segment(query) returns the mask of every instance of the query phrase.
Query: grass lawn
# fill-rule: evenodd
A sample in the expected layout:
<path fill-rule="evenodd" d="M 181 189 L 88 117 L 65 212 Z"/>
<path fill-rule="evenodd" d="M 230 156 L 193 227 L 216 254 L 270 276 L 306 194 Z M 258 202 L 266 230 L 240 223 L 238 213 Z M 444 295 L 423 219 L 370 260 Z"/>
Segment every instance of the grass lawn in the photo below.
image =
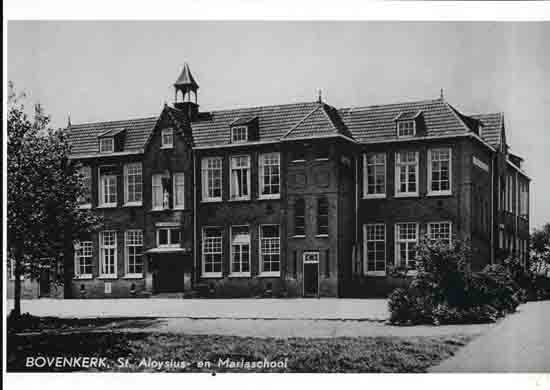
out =
<path fill-rule="evenodd" d="M 96 333 L 84 330 L 76 333 L 62 334 L 36 334 L 22 335 L 8 334 L 7 365 L 9 371 L 68 371 L 83 370 L 78 368 L 29 368 L 25 366 L 27 357 L 66 357 L 93 356 L 106 358 L 107 367 L 99 370 L 114 372 L 155 371 L 214 372 L 425 372 L 427 368 L 452 355 L 459 348 L 471 340 L 474 336 L 414 337 L 407 338 L 401 337 L 346 338 L 318 339 L 294 338 L 285 339 L 195 335 L 142 333 L 125 333 L 118 331 Z M 227 362 L 281 361 L 287 360 L 287 368 L 254 368 L 218 366 L 219 360 Z M 172 367 L 158 368 L 140 364 L 144 358 L 159 362 L 171 361 Z M 119 366 L 119 358 L 128 359 L 129 364 L 123 367 Z M 199 362 L 212 362 L 210 367 L 198 367 Z M 173 363 L 183 361 L 190 365 L 183 368 Z"/>

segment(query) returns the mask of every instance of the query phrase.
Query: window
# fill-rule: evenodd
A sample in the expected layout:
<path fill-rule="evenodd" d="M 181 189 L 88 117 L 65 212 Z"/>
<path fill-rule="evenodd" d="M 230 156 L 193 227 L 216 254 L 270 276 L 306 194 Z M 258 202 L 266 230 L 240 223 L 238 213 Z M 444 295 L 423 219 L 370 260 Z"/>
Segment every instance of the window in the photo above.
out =
<path fill-rule="evenodd" d="M 248 128 L 245 126 L 235 126 L 237 127 L 232 127 L 231 132 L 231 140 L 233 143 L 246 142 L 248 139 Z"/>
<path fill-rule="evenodd" d="M 280 153 L 270 153 L 268 154 L 260 154 L 259 159 L 259 171 L 260 191 L 259 198 L 279 198 L 280 192 Z"/>
<path fill-rule="evenodd" d="M 386 196 L 386 155 L 383 153 L 371 153 L 364 155 L 364 172 L 363 193 L 366 198 L 370 197 L 374 198 Z"/>
<path fill-rule="evenodd" d="M 203 201 L 221 201 L 222 197 L 222 157 L 212 157 L 210 158 L 204 158 L 201 163 L 202 179 L 202 197 Z"/>
<path fill-rule="evenodd" d="M 367 275 L 385 275 L 386 271 L 386 229 L 384 224 L 368 224 L 364 226 L 364 268 Z"/>
<path fill-rule="evenodd" d="M 428 158 L 429 162 L 428 167 L 428 194 L 451 194 L 451 148 L 444 148 L 442 149 L 432 149 L 428 151 Z"/>
<path fill-rule="evenodd" d="M 181 234 L 180 227 L 171 227 L 167 228 L 157 228 L 157 247 L 162 248 L 169 248 L 180 247 Z"/>
<path fill-rule="evenodd" d="M 433 222 L 428 224 L 428 239 L 433 240 L 439 241 L 448 245 L 452 244 L 451 243 L 452 226 L 451 222 Z"/>
<path fill-rule="evenodd" d="M 92 241 L 81 241 L 75 243 L 74 247 L 75 253 L 75 276 L 79 278 L 92 278 L 92 252 L 93 246 Z"/>
<path fill-rule="evenodd" d="M 110 137 L 112 138 L 100 138 L 99 141 L 99 147 L 100 153 L 113 153 L 114 151 L 114 138 Z"/>
<path fill-rule="evenodd" d="M 231 275 L 236 276 L 250 276 L 250 234 L 248 226 L 231 226 Z"/>
<path fill-rule="evenodd" d="M 415 134 L 415 123 L 412 119 L 411 121 L 401 121 L 397 122 L 398 137 L 407 137 L 414 136 Z"/>
<path fill-rule="evenodd" d="M 100 273 L 102 277 L 107 277 L 116 278 L 117 249 L 116 235 L 116 231 L 104 231 L 100 233 Z"/>
<path fill-rule="evenodd" d="M 125 204 L 137 204 L 141 205 L 142 201 L 142 167 L 141 163 L 133 163 L 124 165 L 125 196 Z"/>
<path fill-rule="evenodd" d="M 170 176 L 166 173 L 161 174 L 156 174 L 152 175 L 152 206 L 153 210 L 161 210 L 170 208 Z"/>
<path fill-rule="evenodd" d="M 81 168 L 80 168 L 79 172 L 81 176 L 81 181 L 80 181 L 82 188 L 82 192 L 79 197 L 78 201 L 81 206 L 90 206 L 92 201 L 91 197 L 92 191 L 92 174 L 91 167 L 86 166 Z"/>
<path fill-rule="evenodd" d="M 222 252 L 222 228 L 203 228 L 203 245 L 202 249 L 203 259 L 203 276 L 213 276 L 218 277 L 222 275 L 222 261 L 223 257 Z"/>
<path fill-rule="evenodd" d="M 99 207 L 116 207 L 117 203 L 117 177 L 116 172 L 114 167 L 99 167 Z"/>
<path fill-rule="evenodd" d="M 418 241 L 418 223 L 400 223 L 396 225 L 395 239 L 396 247 L 395 251 L 396 255 L 396 265 L 404 266 L 411 270 L 416 268 L 415 260 L 416 252 L 416 248 Z"/>
<path fill-rule="evenodd" d="M 141 277 L 143 273 L 143 232 L 140 230 L 129 230 L 125 232 L 126 260 L 126 276 L 137 276 Z"/>
<path fill-rule="evenodd" d="M 173 148 L 173 129 L 171 128 L 166 128 L 161 130 L 161 148 Z"/>
<path fill-rule="evenodd" d="M 174 204 L 173 207 L 176 209 L 183 209 L 185 206 L 185 173 L 174 173 L 173 178 L 173 185 L 174 187 L 173 192 L 174 196 L 173 200 Z"/>
<path fill-rule="evenodd" d="M 305 200 L 301 198 L 295 200 L 294 209 L 294 236 L 305 236 Z"/>
<path fill-rule="evenodd" d="M 528 183 L 526 182 L 520 182 L 519 189 L 520 187 L 520 216 L 527 218 L 528 214 L 529 214 L 528 209 L 529 194 L 528 189 Z"/>
<path fill-rule="evenodd" d="M 260 273 L 265 276 L 280 276 L 280 244 L 279 225 L 262 225 L 260 228 Z"/>
<path fill-rule="evenodd" d="M 320 197 L 317 201 L 317 235 L 328 235 L 329 231 L 328 227 L 329 221 L 329 205 L 327 197 Z"/>
<path fill-rule="evenodd" d="M 513 211 L 512 202 L 512 187 L 513 183 L 511 174 L 507 176 L 506 195 L 506 209 L 509 213 Z"/>
<path fill-rule="evenodd" d="M 231 200 L 243 200 L 250 199 L 250 156 L 235 156 L 231 158 L 231 171 L 230 188 Z"/>
<path fill-rule="evenodd" d="M 408 151 L 404 152 L 398 152 L 396 155 L 396 168 L 395 172 L 396 186 L 396 196 L 418 196 L 418 152 L 413 152 Z"/>

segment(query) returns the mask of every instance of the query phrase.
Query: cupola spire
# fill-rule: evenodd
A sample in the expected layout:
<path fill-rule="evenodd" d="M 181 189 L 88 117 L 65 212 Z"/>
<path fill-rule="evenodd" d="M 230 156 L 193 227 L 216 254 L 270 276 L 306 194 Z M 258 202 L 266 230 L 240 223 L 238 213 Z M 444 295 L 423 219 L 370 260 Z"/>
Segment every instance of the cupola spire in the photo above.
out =
<path fill-rule="evenodd" d="M 189 120 L 194 122 L 198 117 L 198 104 L 197 91 L 199 87 L 193 76 L 187 63 L 185 63 L 182 71 L 175 83 L 173 84 L 175 92 L 175 96 L 174 107 L 183 111 L 186 113 Z"/>

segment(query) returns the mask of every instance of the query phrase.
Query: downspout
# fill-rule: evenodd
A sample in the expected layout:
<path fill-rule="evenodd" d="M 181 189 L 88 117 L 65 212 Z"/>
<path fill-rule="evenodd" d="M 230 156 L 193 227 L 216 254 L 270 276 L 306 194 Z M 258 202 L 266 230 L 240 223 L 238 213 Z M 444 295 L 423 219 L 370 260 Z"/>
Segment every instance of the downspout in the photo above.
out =
<path fill-rule="evenodd" d="M 357 266 L 357 270 L 360 275 L 361 273 L 361 267 L 359 242 L 359 217 L 358 213 L 359 207 L 359 185 L 358 181 L 359 173 L 359 160 L 356 155 L 355 162 L 355 172 L 354 176 L 355 186 L 355 222 L 356 230 L 355 255 Z"/>
<path fill-rule="evenodd" d="M 197 196 L 196 165 L 196 151 L 192 150 L 193 168 L 193 239 L 194 243 L 193 252 L 193 261 L 194 267 L 193 274 L 194 272 L 193 279 L 196 284 L 198 281 L 198 276 L 197 253 L 198 249 L 197 242 Z"/>
<path fill-rule="evenodd" d="M 491 248 L 490 263 L 494 265 L 494 256 L 495 252 L 494 239 L 494 233 L 495 229 L 494 220 L 494 183 L 494 174 L 495 176 L 494 167 L 494 162 L 495 156 L 492 156 L 491 161 L 491 221 L 490 240 Z M 498 192 L 496 196 L 499 196 Z"/>

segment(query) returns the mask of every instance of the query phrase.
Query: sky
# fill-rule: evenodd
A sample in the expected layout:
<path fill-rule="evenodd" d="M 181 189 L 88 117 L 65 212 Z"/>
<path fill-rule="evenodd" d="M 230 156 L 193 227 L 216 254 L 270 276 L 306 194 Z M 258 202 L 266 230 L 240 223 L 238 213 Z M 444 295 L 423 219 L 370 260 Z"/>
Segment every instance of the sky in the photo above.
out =
<path fill-rule="evenodd" d="M 186 61 L 199 85 L 199 102 L 202 110 L 221 109 L 317 100 L 317 90 L 322 89 L 323 100 L 336 107 L 360 106 L 437 98 L 442 88 L 446 100 L 465 114 L 503 112 L 511 151 L 525 157 L 524 167 L 531 178 L 531 227 L 538 227 L 550 220 L 550 48 L 550 22 L 229 22 L 179 21 L 175 22 L 9 21 L 8 26 L 8 79 L 14 82 L 16 89 L 27 93 L 27 104 L 40 103 L 52 119 L 52 127 L 65 127 L 69 113 L 72 123 L 123 119 L 158 115 L 164 103 L 172 103 L 174 95 L 172 85 Z"/>

